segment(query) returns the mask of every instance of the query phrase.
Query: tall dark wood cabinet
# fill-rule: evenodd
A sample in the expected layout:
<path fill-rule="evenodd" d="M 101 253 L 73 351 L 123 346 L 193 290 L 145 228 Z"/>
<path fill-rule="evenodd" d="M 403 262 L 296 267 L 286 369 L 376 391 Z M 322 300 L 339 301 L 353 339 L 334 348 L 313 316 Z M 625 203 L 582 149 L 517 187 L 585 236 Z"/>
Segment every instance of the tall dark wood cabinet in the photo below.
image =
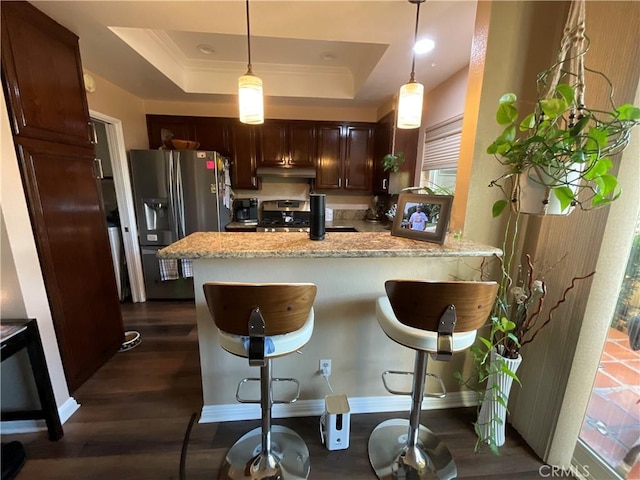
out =
<path fill-rule="evenodd" d="M 2 83 L 8 106 L 14 141 L 55 329 L 69 390 L 73 392 L 115 353 L 123 342 L 124 330 L 111 256 L 106 224 L 95 167 L 94 152 L 77 37 L 69 31 L 26 2 L 2 2 L 1 19 Z"/>
<path fill-rule="evenodd" d="M 394 112 L 392 111 L 380 120 L 376 125 L 374 148 L 372 183 L 372 190 L 374 194 L 385 194 L 389 193 L 389 186 L 390 172 L 384 170 L 383 160 L 385 155 L 397 152 L 392 152 L 394 121 Z"/>
<path fill-rule="evenodd" d="M 372 190 L 374 194 L 398 193 L 400 189 L 419 184 L 419 176 L 414 179 L 414 173 L 416 168 L 419 137 L 419 129 L 396 129 L 395 124 L 395 111 L 391 111 L 376 123 L 375 132 Z M 394 183 L 394 192 L 390 192 L 390 171 L 384 171 L 383 164 L 383 159 L 386 154 L 403 152 L 406 161 L 401 165 L 399 170 L 400 174 Z"/>

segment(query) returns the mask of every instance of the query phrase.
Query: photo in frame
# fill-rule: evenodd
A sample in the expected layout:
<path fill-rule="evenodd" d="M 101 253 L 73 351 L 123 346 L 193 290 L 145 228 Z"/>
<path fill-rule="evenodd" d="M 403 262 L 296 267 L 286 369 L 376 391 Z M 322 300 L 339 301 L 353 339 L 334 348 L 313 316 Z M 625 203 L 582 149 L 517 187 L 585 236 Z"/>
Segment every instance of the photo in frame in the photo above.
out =
<path fill-rule="evenodd" d="M 397 209 L 391 231 L 392 235 L 440 244 L 444 243 L 450 219 L 453 196 L 445 195 L 407 194 L 403 193 L 398 197 Z"/>

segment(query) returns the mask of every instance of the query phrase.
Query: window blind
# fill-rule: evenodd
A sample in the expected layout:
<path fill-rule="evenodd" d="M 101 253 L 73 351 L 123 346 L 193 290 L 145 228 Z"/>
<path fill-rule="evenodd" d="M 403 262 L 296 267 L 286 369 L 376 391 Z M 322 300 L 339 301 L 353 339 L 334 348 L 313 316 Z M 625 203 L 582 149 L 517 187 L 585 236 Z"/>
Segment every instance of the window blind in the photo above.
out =
<path fill-rule="evenodd" d="M 425 132 L 425 141 L 423 153 L 422 168 L 423 171 L 444 169 L 457 168 L 460 150 L 462 118 L 457 116 L 456 118 L 430 129 Z"/>

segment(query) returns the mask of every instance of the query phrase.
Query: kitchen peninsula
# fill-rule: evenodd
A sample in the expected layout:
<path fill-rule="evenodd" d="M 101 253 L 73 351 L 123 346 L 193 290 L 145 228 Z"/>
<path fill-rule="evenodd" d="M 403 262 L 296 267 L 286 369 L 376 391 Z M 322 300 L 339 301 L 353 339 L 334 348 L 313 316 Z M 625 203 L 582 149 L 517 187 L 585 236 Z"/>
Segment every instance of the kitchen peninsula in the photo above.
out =
<path fill-rule="evenodd" d="M 352 413 L 406 410 L 409 406 L 409 397 L 388 395 L 379 376 L 386 369 L 413 370 L 413 351 L 389 340 L 378 325 L 375 312 L 375 300 L 384 294 L 384 281 L 395 278 L 445 280 L 478 278 L 478 267 L 484 258 L 502 254 L 499 249 L 464 239 L 449 239 L 442 245 L 393 236 L 387 231 L 382 232 L 327 233 L 324 241 L 310 241 L 307 233 L 265 233 L 245 232 L 233 233 L 203 232 L 195 233 L 159 251 L 158 258 L 193 260 L 193 266 L 204 405 L 200 421 L 207 422 L 260 418 L 259 405 L 237 403 L 235 396 L 238 381 L 245 377 L 257 377 L 256 369 L 249 367 L 247 360 L 229 354 L 219 346 L 216 327 L 209 315 L 202 288 L 203 283 L 211 281 L 258 282 L 313 282 L 319 289 L 314 305 L 315 323 L 313 336 L 300 355 L 289 355 L 275 360 L 274 376 L 298 378 L 301 386 L 300 400 L 293 404 L 274 404 L 274 417 L 320 415 L 324 408 L 324 397 L 332 392 L 318 371 L 319 359 L 332 359 L 331 384 L 335 393 L 348 395 Z M 450 393 L 446 399 L 425 399 L 425 408 L 441 408 L 473 404 L 474 394 L 462 392 L 452 376 L 453 372 L 464 367 L 465 353 L 460 353 L 450 362 L 431 362 L 428 369 L 441 375 Z M 289 396 L 276 388 L 275 399 Z"/>

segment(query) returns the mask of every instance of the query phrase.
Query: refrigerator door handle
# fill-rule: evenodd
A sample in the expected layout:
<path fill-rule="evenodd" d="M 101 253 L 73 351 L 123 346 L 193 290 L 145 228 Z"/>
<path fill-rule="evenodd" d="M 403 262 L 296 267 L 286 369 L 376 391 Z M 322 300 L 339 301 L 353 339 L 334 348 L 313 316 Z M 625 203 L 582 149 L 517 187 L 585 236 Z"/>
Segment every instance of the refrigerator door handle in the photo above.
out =
<path fill-rule="evenodd" d="M 175 168 L 176 205 L 176 215 L 178 223 L 178 239 L 184 238 L 186 229 L 185 223 L 184 206 L 184 196 L 181 163 L 178 152 L 176 153 Z"/>
<path fill-rule="evenodd" d="M 214 170 L 214 177 L 216 193 L 214 199 L 216 206 L 217 216 L 216 214 L 217 231 L 222 231 L 221 227 L 220 218 L 220 213 L 221 209 L 220 200 L 221 197 L 224 193 L 224 188 L 223 181 L 221 181 L 223 177 L 222 173 L 220 170 L 221 163 L 220 159 L 219 154 L 215 153 L 213 155 L 215 167 Z M 224 169 L 224 165 L 222 168 Z"/>
<path fill-rule="evenodd" d="M 172 236 L 172 243 L 179 239 L 177 211 L 175 184 L 175 173 L 173 151 L 168 151 L 168 162 L 166 163 L 168 187 L 170 210 L 171 214 L 170 219 L 170 224 Z"/>

